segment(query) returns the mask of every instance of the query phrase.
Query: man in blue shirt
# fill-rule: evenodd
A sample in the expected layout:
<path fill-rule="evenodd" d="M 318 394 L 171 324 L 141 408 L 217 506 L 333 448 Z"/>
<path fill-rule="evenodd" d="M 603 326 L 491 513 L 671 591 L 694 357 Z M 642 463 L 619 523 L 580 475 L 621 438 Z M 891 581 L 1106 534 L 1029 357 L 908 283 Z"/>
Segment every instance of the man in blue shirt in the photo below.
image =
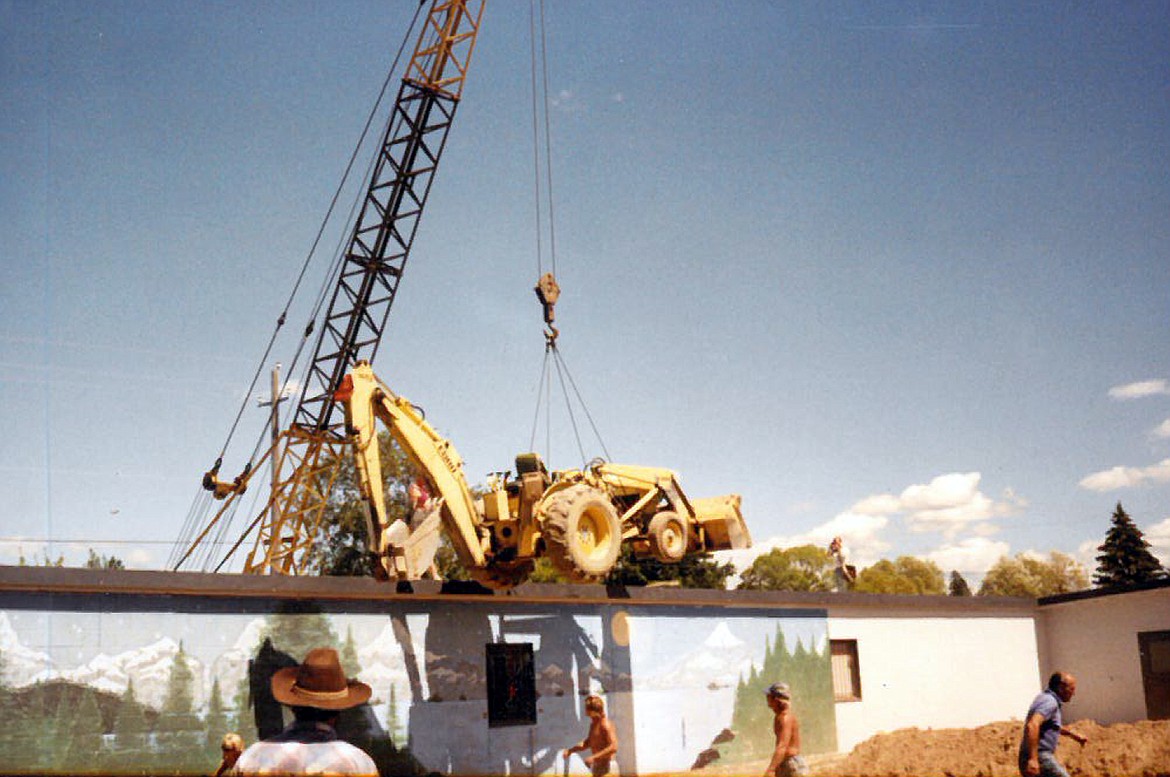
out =
<path fill-rule="evenodd" d="M 1076 679 L 1070 674 L 1058 671 L 1050 677 L 1047 688 L 1034 699 L 1027 712 L 1020 746 L 1018 765 L 1022 777 L 1069 777 L 1068 773 L 1054 756 L 1060 735 L 1069 737 L 1083 746 L 1087 742 L 1086 738 L 1062 726 L 1062 704 L 1071 700 L 1076 692 Z"/>

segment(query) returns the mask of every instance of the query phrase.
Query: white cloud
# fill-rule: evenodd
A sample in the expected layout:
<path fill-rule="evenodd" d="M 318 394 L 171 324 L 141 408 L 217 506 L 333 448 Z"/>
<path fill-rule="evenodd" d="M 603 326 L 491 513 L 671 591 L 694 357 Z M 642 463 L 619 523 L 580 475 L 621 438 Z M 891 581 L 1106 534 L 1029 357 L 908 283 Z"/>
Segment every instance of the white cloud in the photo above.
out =
<path fill-rule="evenodd" d="M 1144 537 L 1151 547 L 1151 551 L 1158 557 L 1163 566 L 1170 566 L 1170 518 L 1167 518 L 1143 531 Z"/>
<path fill-rule="evenodd" d="M 952 536 L 956 532 L 970 525 L 1015 513 L 1027 503 L 1009 490 L 1005 491 L 1001 500 L 994 500 L 980 492 L 981 472 L 949 473 L 935 477 L 929 483 L 909 485 L 900 495 L 884 494 L 872 495 L 856 503 L 851 509 L 854 514 L 887 516 L 905 512 L 908 529 L 918 532 L 940 531 Z M 985 534 L 995 532 L 994 527 L 979 527 L 978 532 Z"/>
<path fill-rule="evenodd" d="M 1158 438 L 1170 438 L 1170 418 L 1168 418 L 1161 423 L 1161 424 L 1151 431 L 1151 435 Z"/>
<path fill-rule="evenodd" d="M 771 537 L 767 539 L 754 541 L 752 548 L 730 551 L 719 551 L 713 555 L 721 563 L 731 562 L 740 572 L 749 568 L 755 559 L 777 548 L 782 549 L 811 544 L 826 547 L 834 536 L 841 536 L 849 552 L 850 562 L 860 565 L 872 564 L 891 546 L 879 537 L 880 532 L 888 525 L 887 517 L 845 512 L 804 533 Z"/>
<path fill-rule="evenodd" d="M 1110 388 L 1108 393 L 1111 398 L 1118 400 L 1127 400 L 1143 398 L 1151 396 L 1170 394 L 1170 390 L 1165 379 L 1157 379 L 1131 383 Z"/>
<path fill-rule="evenodd" d="M 939 566 L 945 573 L 950 570 L 957 570 L 966 577 L 973 575 L 982 576 L 997 561 L 1002 557 L 1009 554 L 1010 545 L 1003 541 L 992 541 L 984 537 L 972 537 L 953 543 L 946 544 L 927 554 L 926 558 Z"/>
<path fill-rule="evenodd" d="M 1082 488 L 1093 491 L 1101 492 L 1144 485 L 1148 483 L 1166 482 L 1170 480 L 1170 459 L 1165 459 L 1160 462 L 1146 467 L 1133 467 L 1117 466 L 1091 474 L 1083 478 L 1079 483 Z"/>

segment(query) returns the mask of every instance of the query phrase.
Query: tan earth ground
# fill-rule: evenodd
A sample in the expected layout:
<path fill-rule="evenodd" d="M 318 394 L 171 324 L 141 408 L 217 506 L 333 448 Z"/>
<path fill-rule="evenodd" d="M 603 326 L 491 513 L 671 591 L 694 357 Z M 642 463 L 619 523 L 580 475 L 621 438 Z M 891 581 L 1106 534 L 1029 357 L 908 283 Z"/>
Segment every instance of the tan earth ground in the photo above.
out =
<path fill-rule="evenodd" d="M 849 755 L 815 756 L 808 759 L 814 776 L 826 777 L 1018 777 L 1016 762 L 1021 722 L 996 722 L 974 729 L 906 729 L 875 736 L 861 743 Z M 1170 777 L 1170 719 L 1103 726 L 1091 721 L 1077 721 L 1067 726 L 1090 740 L 1083 748 L 1067 737 L 1062 737 L 1057 756 L 1073 777 Z"/>
<path fill-rule="evenodd" d="M 807 758 L 813 777 L 1018 777 L 1016 757 L 1022 723 L 1016 721 L 992 723 L 975 729 L 904 729 L 875 736 L 859 744 L 850 754 L 814 755 Z M 1089 738 L 1083 749 L 1070 739 L 1062 737 L 1057 756 L 1074 777 L 1170 777 L 1170 720 L 1150 721 L 1104 726 L 1085 720 L 1068 724 L 1071 729 Z M 700 771 L 712 777 L 756 777 L 764 772 L 766 760 L 753 765 L 723 766 L 717 762 Z"/>

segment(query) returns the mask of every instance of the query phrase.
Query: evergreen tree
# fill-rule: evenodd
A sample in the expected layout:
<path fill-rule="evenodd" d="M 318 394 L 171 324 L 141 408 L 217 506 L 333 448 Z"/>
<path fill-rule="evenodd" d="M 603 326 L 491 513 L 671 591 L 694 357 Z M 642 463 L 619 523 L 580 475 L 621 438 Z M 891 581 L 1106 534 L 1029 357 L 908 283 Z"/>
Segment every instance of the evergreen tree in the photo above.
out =
<path fill-rule="evenodd" d="M 80 697 L 76 704 L 76 712 L 67 737 L 68 742 L 65 760 L 66 768 L 73 770 L 84 770 L 93 766 L 95 757 L 101 750 L 103 729 L 101 717 L 96 697 L 92 689 L 85 687 L 81 692 Z"/>
<path fill-rule="evenodd" d="M 405 744 L 402 728 L 403 729 L 397 706 L 397 694 L 395 685 L 392 681 L 390 684 L 389 697 L 387 704 L 386 728 L 390 739 L 396 748 L 403 747 Z"/>
<path fill-rule="evenodd" d="M 972 593 L 966 580 L 957 570 L 952 570 L 950 578 L 949 591 L 949 596 L 971 596 Z"/>
<path fill-rule="evenodd" d="M 249 682 L 246 675 L 238 687 L 233 699 L 233 712 L 231 716 L 231 729 L 242 737 L 246 744 L 253 743 L 259 739 L 254 716 L 250 707 Z"/>
<path fill-rule="evenodd" d="M 328 618 L 323 613 L 297 611 L 300 607 L 289 605 L 292 611 L 273 613 L 266 618 L 263 636 L 271 639 L 274 647 L 279 651 L 288 655 L 299 663 L 311 649 L 325 647 L 338 648 L 338 639 Z"/>
<path fill-rule="evenodd" d="M 207 713 L 204 721 L 206 745 L 217 752 L 223 736 L 230 731 L 218 678 L 213 681 L 209 696 Z"/>
<path fill-rule="evenodd" d="M 145 737 L 149 728 L 141 705 L 136 699 L 132 679 L 122 696 L 114 726 L 114 730 L 116 747 L 121 750 L 137 751 L 145 748 Z"/>
<path fill-rule="evenodd" d="M 1118 502 L 1112 517 L 1112 525 L 1106 535 L 1104 543 L 1097 549 L 1101 552 L 1096 558 L 1098 566 L 1093 578 L 1093 584 L 1099 587 L 1136 585 L 1155 581 L 1166 577 L 1167 572 L 1150 551 L 1143 534 Z"/>
<path fill-rule="evenodd" d="M 361 667 L 357 652 L 356 645 L 352 630 L 352 626 L 347 625 L 346 638 L 339 655 L 340 660 L 344 671 L 347 678 L 355 678 L 361 673 Z"/>

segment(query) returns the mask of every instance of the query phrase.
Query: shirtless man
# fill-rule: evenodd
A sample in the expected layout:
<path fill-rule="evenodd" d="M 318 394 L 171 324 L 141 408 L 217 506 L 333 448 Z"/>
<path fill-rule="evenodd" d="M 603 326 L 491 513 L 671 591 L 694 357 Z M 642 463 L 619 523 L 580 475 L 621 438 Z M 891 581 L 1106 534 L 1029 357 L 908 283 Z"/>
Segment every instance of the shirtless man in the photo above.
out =
<path fill-rule="evenodd" d="M 789 686 L 784 683 L 775 683 L 768 688 L 766 697 L 767 703 L 774 714 L 773 726 L 776 744 L 772 757 L 765 772 L 765 777 L 795 777 L 808 774 L 808 768 L 800 754 L 800 727 L 795 715 L 791 710 Z"/>
<path fill-rule="evenodd" d="M 591 755 L 584 758 L 585 764 L 591 768 L 593 777 L 602 777 L 609 773 L 611 760 L 616 753 L 618 745 L 615 727 L 606 715 L 603 700 L 595 694 L 591 694 L 585 698 L 584 706 L 586 714 L 591 721 L 589 730 L 585 740 L 562 751 L 564 758 L 568 759 L 572 753 L 587 750 L 591 750 Z"/>

